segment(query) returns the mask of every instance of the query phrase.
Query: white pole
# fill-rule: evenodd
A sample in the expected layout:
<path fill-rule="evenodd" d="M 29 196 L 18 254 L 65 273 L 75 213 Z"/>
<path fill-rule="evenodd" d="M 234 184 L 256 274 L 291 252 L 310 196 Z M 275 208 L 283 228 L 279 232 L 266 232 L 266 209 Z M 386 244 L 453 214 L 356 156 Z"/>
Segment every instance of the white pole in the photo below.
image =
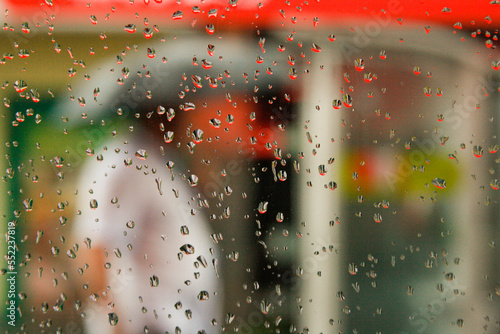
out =
<path fill-rule="evenodd" d="M 332 227 L 330 222 L 341 216 L 342 184 L 340 180 L 340 168 L 339 164 L 341 149 L 340 139 L 341 133 L 341 110 L 337 110 L 332 107 L 333 98 L 342 99 L 339 91 L 341 74 L 340 54 L 335 50 L 325 50 L 311 58 L 310 73 L 298 73 L 304 80 L 302 103 L 299 108 L 299 123 L 297 124 L 296 139 L 298 150 L 304 154 L 304 159 L 297 159 L 300 163 L 300 171 L 294 191 L 297 195 L 296 204 L 298 221 L 297 230 L 302 236 L 299 241 L 298 269 L 296 274 L 300 276 L 300 288 L 298 294 L 292 296 L 297 304 L 298 318 L 298 331 L 308 328 L 311 333 L 332 333 L 337 326 L 341 311 L 334 299 L 335 291 L 341 290 L 341 280 L 343 263 L 342 256 L 337 254 L 345 229 L 341 223 L 334 223 Z M 331 182 L 338 184 L 338 189 L 332 190 L 327 186 Z M 321 175 L 319 170 L 321 165 L 325 166 L 327 174 Z M 336 323 L 332 327 L 331 318 Z M 329 164 L 331 158 L 336 160 Z"/>

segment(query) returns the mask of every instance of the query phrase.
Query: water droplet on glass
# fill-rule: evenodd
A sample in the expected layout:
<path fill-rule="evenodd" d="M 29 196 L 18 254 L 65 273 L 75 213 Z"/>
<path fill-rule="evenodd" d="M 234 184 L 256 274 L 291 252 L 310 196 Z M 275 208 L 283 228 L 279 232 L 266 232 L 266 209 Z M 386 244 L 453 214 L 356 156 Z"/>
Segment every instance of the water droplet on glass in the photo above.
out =
<path fill-rule="evenodd" d="M 67 254 L 68 257 L 73 259 L 76 258 L 76 254 L 73 249 L 69 249 L 66 254 Z"/>
<path fill-rule="evenodd" d="M 184 226 L 181 226 L 180 230 L 181 234 L 185 236 L 188 235 L 189 235 L 189 230 L 187 226 L 186 225 L 182 225 Z"/>
<path fill-rule="evenodd" d="M 20 93 L 24 91 L 27 87 L 27 85 L 25 81 L 23 80 L 16 80 L 14 83 L 14 87 L 16 92 Z"/>
<path fill-rule="evenodd" d="M 355 70 L 356 69 L 358 71 L 362 71 L 364 68 L 365 67 L 364 60 L 360 58 L 359 58 L 354 61 Z"/>
<path fill-rule="evenodd" d="M 327 171 L 326 166 L 323 164 L 322 164 L 318 166 L 318 170 L 319 174 L 323 176 L 326 175 Z"/>
<path fill-rule="evenodd" d="M 198 300 L 203 301 L 209 300 L 209 293 L 207 291 L 203 290 L 204 291 L 200 291 L 200 293 L 198 295 Z"/>
<path fill-rule="evenodd" d="M 33 207 L 33 199 L 29 198 L 28 198 L 24 200 L 23 201 L 23 205 L 26 211 L 28 212 L 32 211 Z"/>
<path fill-rule="evenodd" d="M 267 200 L 259 203 L 258 208 L 259 213 L 263 214 L 267 212 L 268 204 Z"/>
<path fill-rule="evenodd" d="M 450 272 L 450 273 L 445 274 L 445 279 L 449 281 L 451 281 L 455 279 L 455 275 L 454 274 Z"/>
<path fill-rule="evenodd" d="M 268 314 L 272 305 L 271 301 L 268 301 L 270 300 L 264 298 L 261 302 L 260 306 L 261 308 L 261 312 L 264 314 Z"/>
<path fill-rule="evenodd" d="M 197 257 L 198 262 L 202 265 L 203 268 L 207 268 L 208 264 L 205 257 L 202 255 L 201 255 Z"/>
<path fill-rule="evenodd" d="M 321 52 L 321 47 L 318 45 L 314 43 L 312 43 L 311 50 L 314 52 Z"/>
<path fill-rule="evenodd" d="M 189 179 L 187 179 L 190 185 L 190 186 L 195 187 L 198 183 L 199 178 L 194 174 L 191 175 L 187 178 Z"/>
<path fill-rule="evenodd" d="M 446 181 L 444 179 L 436 178 L 432 180 L 432 184 L 438 188 L 442 189 L 446 188 Z"/>
<path fill-rule="evenodd" d="M 483 148 L 480 146 L 477 145 L 473 146 L 473 154 L 474 156 L 480 158 L 478 157 L 482 157 L 483 153 Z"/>
<path fill-rule="evenodd" d="M 125 24 L 124 30 L 130 33 L 134 33 L 136 31 L 136 27 L 135 24 L 127 24 L 126 26 Z"/>
<path fill-rule="evenodd" d="M 108 316 L 109 324 L 112 326 L 116 326 L 118 322 L 118 320 L 119 320 L 117 315 L 115 314 L 117 313 L 109 313 Z"/>
<path fill-rule="evenodd" d="M 209 122 L 211 126 L 217 129 L 218 128 L 221 126 L 221 121 L 219 119 L 215 118 L 212 119 L 211 118 Z"/>
<path fill-rule="evenodd" d="M 215 28 L 213 24 L 211 23 L 210 23 L 206 25 L 206 32 L 209 34 L 214 34 L 215 30 Z"/>
<path fill-rule="evenodd" d="M 342 100 L 345 106 L 348 108 L 352 107 L 352 97 L 348 94 L 347 93 L 343 95 Z"/>
<path fill-rule="evenodd" d="M 172 131 L 167 131 L 164 135 L 164 139 L 165 143 L 171 143 L 173 140 L 174 136 L 174 132 Z"/>
<path fill-rule="evenodd" d="M 179 11 L 174 12 L 172 16 L 172 19 L 175 20 L 179 20 L 183 18 L 183 12 L 179 10 Z"/>
<path fill-rule="evenodd" d="M 30 28 L 28 22 L 23 22 L 25 23 L 22 23 L 21 27 L 21 31 L 25 33 L 29 33 L 30 32 Z"/>
<path fill-rule="evenodd" d="M 157 287 L 159 284 L 159 278 L 155 275 L 154 275 L 150 277 L 150 283 L 151 287 Z"/>
<path fill-rule="evenodd" d="M 332 103 L 333 108 L 336 109 L 340 109 L 342 105 L 342 102 L 338 99 L 334 99 Z"/>
<path fill-rule="evenodd" d="M 287 174 L 285 170 L 282 170 L 278 171 L 278 172 L 277 176 L 280 181 L 286 181 L 287 179 Z"/>
<path fill-rule="evenodd" d="M 98 203 L 96 199 L 91 199 L 89 205 L 90 203 L 90 208 L 92 209 L 96 209 L 98 207 Z"/>
<path fill-rule="evenodd" d="M 148 58 L 154 58 L 156 54 L 156 52 L 154 48 L 147 48 L 147 54 Z"/>
<path fill-rule="evenodd" d="M 139 149 L 141 150 L 136 151 L 135 156 L 140 159 L 142 160 L 146 160 L 148 156 L 147 151 L 143 149 Z"/>
<path fill-rule="evenodd" d="M 154 31 L 154 30 L 149 27 L 146 27 L 143 31 L 144 36 L 147 40 L 148 39 L 152 38 Z"/>
<path fill-rule="evenodd" d="M 203 134 L 204 134 L 202 130 L 201 129 L 197 129 L 193 131 L 192 135 L 193 141 L 197 144 L 201 143 L 203 140 Z"/>
<path fill-rule="evenodd" d="M 183 253 L 187 255 L 194 254 L 195 250 L 193 246 L 189 244 L 184 244 L 184 245 L 180 247 L 180 249 Z"/>
<path fill-rule="evenodd" d="M 354 275 L 356 275 L 358 271 L 358 268 L 356 264 L 354 263 L 349 263 L 348 268 L 348 270 L 349 274 Z"/>

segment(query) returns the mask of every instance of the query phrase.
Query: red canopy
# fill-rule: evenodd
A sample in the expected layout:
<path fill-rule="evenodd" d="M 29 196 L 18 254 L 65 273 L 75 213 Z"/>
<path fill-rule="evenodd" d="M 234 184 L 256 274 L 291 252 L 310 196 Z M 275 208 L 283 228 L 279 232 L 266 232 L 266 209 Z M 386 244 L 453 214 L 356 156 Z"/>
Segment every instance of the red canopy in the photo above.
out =
<path fill-rule="evenodd" d="M 356 1 L 348 0 L 310 0 L 306 1 L 290 0 L 168 0 L 123 0 L 119 1 L 99 0 L 4 0 L 5 7 L 9 10 L 9 16 L 33 22 L 47 14 L 55 14 L 57 24 L 92 24 L 89 16 L 94 15 L 97 20 L 96 24 L 111 26 L 121 24 L 127 19 L 130 23 L 147 18 L 151 24 L 176 26 L 180 28 L 190 25 L 213 23 L 216 27 L 236 29 L 262 29 L 282 26 L 292 28 L 296 26 L 317 28 L 339 25 L 347 25 L 355 23 L 382 20 L 398 24 L 412 23 L 416 22 L 431 26 L 441 24 L 452 26 L 459 21 L 467 29 L 486 29 L 493 33 L 497 31 L 500 20 L 500 0 L 457 1 L 445 0 L 360 0 Z"/>

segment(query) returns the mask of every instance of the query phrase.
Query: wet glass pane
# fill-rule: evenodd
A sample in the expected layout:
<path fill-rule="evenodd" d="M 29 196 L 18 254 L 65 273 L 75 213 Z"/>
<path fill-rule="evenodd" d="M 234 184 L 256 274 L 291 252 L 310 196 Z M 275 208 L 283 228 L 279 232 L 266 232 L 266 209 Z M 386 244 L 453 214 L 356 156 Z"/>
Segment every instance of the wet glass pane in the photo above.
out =
<path fill-rule="evenodd" d="M 405 3 L 395 1 L 339 2 L 301 1 L 131 0 L 126 1 L 3 0 L 0 61 L 2 169 L 0 200 L 3 232 L 0 292 L 3 302 L 1 328 L 4 333 L 492 333 L 500 332 L 499 209 L 499 156 L 500 58 L 498 51 L 499 2 Z"/>

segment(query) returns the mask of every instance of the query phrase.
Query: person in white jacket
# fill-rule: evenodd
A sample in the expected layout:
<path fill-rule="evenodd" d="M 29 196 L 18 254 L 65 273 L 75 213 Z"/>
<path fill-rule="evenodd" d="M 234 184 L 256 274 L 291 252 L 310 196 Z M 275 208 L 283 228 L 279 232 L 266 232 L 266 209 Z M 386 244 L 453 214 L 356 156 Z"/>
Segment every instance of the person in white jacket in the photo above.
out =
<path fill-rule="evenodd" d="M 137 132 L 109 143 L 106 149 L 98 152 L 81 169 L 78 191 L 78 215 L 74 223 L 73 236 L 82 243 L 77 255 L 83 285 L 79 293 L 84 297 L 82 306 L 86 319 L 86 328 L 89 333 L 125 333 L 216 333 L 221 320 L 220 315 L 222 302 L 221 283 L 219 277 L 216 244 L 212 241 L 208 220 L 203 211 L 203 199 L 191 190 L 188 173 L 183 181 L 179 160 L 170 152 L 160 153 L 160 149 L 143 140 Z"/>

